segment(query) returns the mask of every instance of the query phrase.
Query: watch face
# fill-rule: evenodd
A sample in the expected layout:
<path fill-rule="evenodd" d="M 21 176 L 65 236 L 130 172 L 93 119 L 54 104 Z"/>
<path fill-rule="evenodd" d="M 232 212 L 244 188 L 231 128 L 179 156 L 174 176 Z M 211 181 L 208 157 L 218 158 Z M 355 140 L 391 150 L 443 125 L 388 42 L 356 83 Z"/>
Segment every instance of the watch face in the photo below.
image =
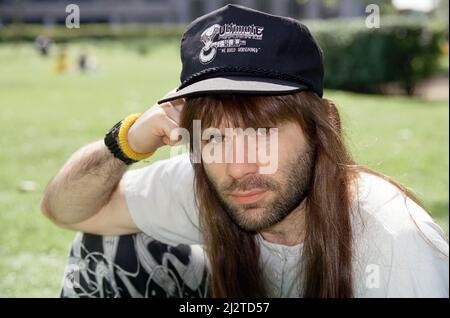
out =
<path fill-rule="evenodd" d="M 119 121 L 116 125 L 115 124 L 111 130 L 111 133 L 114 137 L 115 138 L 118 136 L 122 122 L 121 120 L 120 123 Z"/>
<path fill-rule="evenodd" d="M 119 145 L 118 141 L 118 137 L 122 121 L 120 121 L 112 127 L 105 137 L 105 143 L 113 155 L 118 159 L 122 161 L 126 164 L 129 165 L 138 161 L 136 161 L 126 157 L 122 152 Z"/>

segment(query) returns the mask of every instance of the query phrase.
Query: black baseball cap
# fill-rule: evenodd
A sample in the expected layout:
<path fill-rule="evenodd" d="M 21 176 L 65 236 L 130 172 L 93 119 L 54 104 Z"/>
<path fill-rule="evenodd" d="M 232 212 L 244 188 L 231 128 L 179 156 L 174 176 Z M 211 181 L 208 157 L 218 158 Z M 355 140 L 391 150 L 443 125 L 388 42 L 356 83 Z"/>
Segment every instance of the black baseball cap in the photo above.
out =
<path fill-rule="evenodd" d="M 181 51 L 182 71 L 180 76 L 181 84 L 175 91 L 157 102 L 161 103 L 183 97 L 207 95 L 217 93 L 233 93 L 267 95 L 276 95 L 287 94 L 305 90 L 315 91 L 321 98 L 323 94 L 323 64 L 322 51 L 306 26 L 294 19 L 269 14 L 242 6 L 230 4 L 198 18 L 189 24 L 181 39 Z"/>

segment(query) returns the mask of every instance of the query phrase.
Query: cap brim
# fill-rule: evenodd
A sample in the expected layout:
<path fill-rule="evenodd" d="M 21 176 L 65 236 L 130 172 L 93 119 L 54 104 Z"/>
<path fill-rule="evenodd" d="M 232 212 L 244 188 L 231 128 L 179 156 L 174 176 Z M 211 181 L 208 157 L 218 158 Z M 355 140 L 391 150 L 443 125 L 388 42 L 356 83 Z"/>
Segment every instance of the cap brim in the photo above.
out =
<path fill-rule="evenodd" d="M 299 83 L 275 79 L 265 78 L 261 78 L 238 76 L 228 76 L 226 77 L 218 77 L 201 80 L 168 95 L 158 101 L 158 104 L 184 97 L 190 97 L 221 93 L 257 94 L 263 95 L 287 94 L 309 89 L 306 85 Z"/>

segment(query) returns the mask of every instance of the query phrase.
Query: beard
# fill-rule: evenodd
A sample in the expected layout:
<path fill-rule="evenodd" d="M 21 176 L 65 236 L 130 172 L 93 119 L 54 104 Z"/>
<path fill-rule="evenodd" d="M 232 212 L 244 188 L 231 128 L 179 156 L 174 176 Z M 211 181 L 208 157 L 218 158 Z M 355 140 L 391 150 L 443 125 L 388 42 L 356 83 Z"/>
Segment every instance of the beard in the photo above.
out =
<path fill-rule="evenodd" d="M 288 163 L 283 167 L 279 167 L 277 174 L 279 180 L 286 180 L 283 182 L 277 181 L 273 178 L 263 175 L 253 175 L 243 179 L 233 179 L 226 184 L 218 185 L 205 170 L 209 186 L 223 209 L 237 226 L 248 232 L 258 232 L 278 223 L 292 212 L 304 201 L 308 194 L 311 184 L 314 167 L 314 150 L 308 145 L 306 145 L 306 150 L 296 153 Z M 273 192 L 274 198 L 267 201 L 263 199 L 258 202 L 250 204 L 237 204 L 230 199 L 230 196 L 233 191 L 247 191 L 255 188 Z"/>

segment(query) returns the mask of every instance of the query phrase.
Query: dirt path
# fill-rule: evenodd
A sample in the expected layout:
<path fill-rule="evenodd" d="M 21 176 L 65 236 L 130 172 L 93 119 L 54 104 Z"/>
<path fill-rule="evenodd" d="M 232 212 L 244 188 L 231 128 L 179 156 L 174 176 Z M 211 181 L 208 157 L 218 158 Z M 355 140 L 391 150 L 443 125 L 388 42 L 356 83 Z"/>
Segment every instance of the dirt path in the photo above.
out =
<path fill-rule="evenodd" d="M 422 97 L 428 100 L 449 100 L 449 76 L 438 76 L 424 81 L 417 86 L 415 91 L 415 95 Z"/>

